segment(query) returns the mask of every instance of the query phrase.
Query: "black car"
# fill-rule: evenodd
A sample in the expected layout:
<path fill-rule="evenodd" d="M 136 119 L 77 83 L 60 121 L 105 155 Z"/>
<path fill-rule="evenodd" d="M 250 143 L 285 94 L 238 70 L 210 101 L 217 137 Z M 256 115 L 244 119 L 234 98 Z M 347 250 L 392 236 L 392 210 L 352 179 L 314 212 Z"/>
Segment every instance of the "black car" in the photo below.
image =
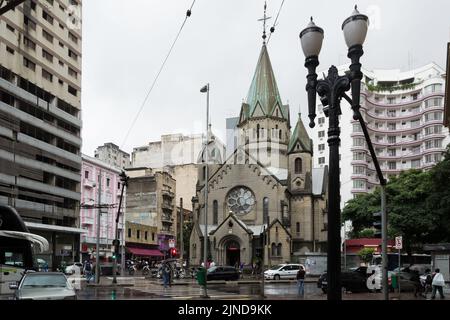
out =
<path fill-rule="evenodd" d="M 368 276 L 367 273 L 367 267 L 359 267 L 349 271 L 345 271 L 341 273 L 341 284 L 342 288 L 346 291 L 357 292 L 367 292 L 368 290 L 367 284 L 366 284 Z M 327 293 L 327 273 L 323 273 L 319 278 L 317 284 L 318 288 L 321 288 L 324 293 Z"/>
<path fill-rule="evenodd" d="M 207 272 L 207 281 L 218 280 L 233 281 L 238 280 L 240 276 L 239 271 L 235 268 L 231 266 L 215 266 L 210 268 L 209 268 Z"/>

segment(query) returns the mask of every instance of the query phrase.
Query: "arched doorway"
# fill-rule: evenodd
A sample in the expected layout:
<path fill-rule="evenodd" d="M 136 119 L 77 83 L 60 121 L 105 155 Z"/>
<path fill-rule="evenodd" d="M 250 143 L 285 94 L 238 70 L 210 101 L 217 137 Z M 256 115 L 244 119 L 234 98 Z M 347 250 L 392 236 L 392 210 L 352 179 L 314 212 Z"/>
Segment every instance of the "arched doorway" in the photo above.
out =
<path fill-rule="evenodd" d="M 230 240 L 225 243 L 226 260 L 226 264 L 229 266 L 239 266 L 240 262 L 240 244 L 235 240 Z"/>

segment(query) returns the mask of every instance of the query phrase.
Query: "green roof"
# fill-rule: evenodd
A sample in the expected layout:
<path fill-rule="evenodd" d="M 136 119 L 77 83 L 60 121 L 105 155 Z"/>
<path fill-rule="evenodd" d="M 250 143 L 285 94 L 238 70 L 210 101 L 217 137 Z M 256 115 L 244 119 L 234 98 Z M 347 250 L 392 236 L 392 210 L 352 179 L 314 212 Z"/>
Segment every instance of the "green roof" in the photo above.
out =
<path fill-rule="evenodd" d="M 301 115 L 299 113 L 299 118 L 296 125 L 293 133 L 290 140 L 288 148 L 288 153 L 291 153 L 298 150 L 294 150 L 298 142 L 299 144 L 300 142 L 300 152 L 308 152 L 312 154 L 313 152 L 313 145 L 312 141 L 309 136 L 301 119 Z"/>
<path fill-rule="evenodd" d="M 259 104 L 265 116 L 271 115 L 277 105 L 279 106 L 283 117 L 287 119 L 281 100 L 273 71 L 267 49 L 266 45 L 263 45 L 252 82 L 247 96 L 246 103 L 249 107 L 244 112 L 246 118 L 250 118 Z"/>

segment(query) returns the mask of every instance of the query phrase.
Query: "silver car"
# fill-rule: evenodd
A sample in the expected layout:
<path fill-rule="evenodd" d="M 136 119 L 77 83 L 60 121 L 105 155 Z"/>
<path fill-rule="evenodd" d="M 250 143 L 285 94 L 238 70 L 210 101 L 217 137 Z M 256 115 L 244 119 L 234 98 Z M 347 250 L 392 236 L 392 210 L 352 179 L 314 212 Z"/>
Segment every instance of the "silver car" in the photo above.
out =
<path fill-rule="evenodd" d="M 24 274 L 24 275 L 18 284 L 10 284 L 10 289 L 14 291 L 14 300 L 76 300 L 77 298 L 75 290 L 63 273 L 57 272 L 29 272 Z"/>

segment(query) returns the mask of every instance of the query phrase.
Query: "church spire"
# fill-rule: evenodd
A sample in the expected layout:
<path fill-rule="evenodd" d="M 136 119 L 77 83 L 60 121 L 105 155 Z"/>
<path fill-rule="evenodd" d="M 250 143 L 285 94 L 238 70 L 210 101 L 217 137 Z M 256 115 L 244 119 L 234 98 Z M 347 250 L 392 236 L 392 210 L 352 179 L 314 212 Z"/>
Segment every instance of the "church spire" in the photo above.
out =
<path fill-rule="evenodd" d="M 301 119 L 301 114 L 299 111 L 299 117 L 293 133 L 290 139 L 288 149 L 288 153 L 303 152 L 307 152 L 311 154 L 313 153 L 313 143 L 309 136 Z M 299 144 L 300 148 L 296 150 L 296 146 Z"/>

